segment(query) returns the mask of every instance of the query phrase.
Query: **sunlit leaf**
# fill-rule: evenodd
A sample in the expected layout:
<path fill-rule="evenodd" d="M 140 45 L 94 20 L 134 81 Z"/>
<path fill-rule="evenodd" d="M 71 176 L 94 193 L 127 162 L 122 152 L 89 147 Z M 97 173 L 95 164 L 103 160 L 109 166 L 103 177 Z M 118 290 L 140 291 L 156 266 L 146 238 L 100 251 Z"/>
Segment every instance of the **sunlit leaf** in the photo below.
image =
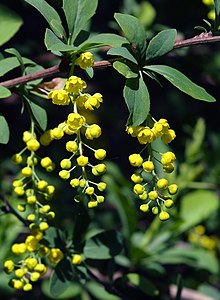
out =
<path fill-rule="evenodd" d="M 20 28 L 23 23 L 23 22 L 20 16 L 18 15 L 13 11 L 5 6 L 1 4 L 0 5 L 0 29 L 1 27 L 0 34 L 0 46 L 2 45 L 12 38 Z"/>
<path fill-rule="evenodd" d="M 134 78 L 138 77 L 138 72 L 134 72 L 136 71 L 132 70 L 132 66 L 130 67 L 128 63 L 125 63 L 118 61 L 114 62 L 113 65 L 114 69 L 115 69 L 126 78 Z"/>
<path fill-rule="evenodd" d="M 84 250 L 84 254 L 86 258 L 102 260 L 103 259 L 109 259 L 117 255 L 121 252 L 122 248 L 121 238 L 118 232 L 111 230 L 110 230 L 98 234 L 87 240 L 86 239 Z"/>
<path fill-rule="evenodd" d="M 9 140 L 10 131 L 9 130 L 8 124 L 5 118 L 0 113 L 0 143 L 5 144 L 7 144 Z"/>
<path fill-rule="evenodd" d="M 149 66 L 145 66 L 144 68 L 148 70 L 150 70 L 161 75 L 169 81 L 176 87 L 183 92 L 198 100 L 200 100 L 210 102 L 215 102 L 216 100 L 215 98 L 208 93 L 207 93 L 205 89 L 192 82 L 189 78 L 179 71 L 171 67 L 163 65 L 151 65 Z"/>
<path fill-rule="evenodd" d="M 63 8 L 67 22 L 70 38 L 72 42 L 73 42 L 80 32 L 80 31 L 84 29 L 87 23 L 95 13 L 98 4 L 98 0 L 63 0 Z"/>
<path fill-rule="evenodd" d="M 6 98 L 10 96 L 11 94 L 10 90 L 3 86 L 0 86 L 0 100 L 2 98 Z"/>
<path fill-rule="evenodd" d="M 136 17 L 130 15 L 118 13 L 115 13 L 114 17 L 124 33 L 125 37 L 127 38 L 130 43 L 134 43 L 141 53 L 143 52 L 146 47 L 146 33 L 144 27 Z"/>
<path fill-rule="evenodd" d="M 65 37 L 65 31 L 62 25 L 62 23 L 59 15 L 55 9 L 44 0 L 24 0 L 31 5 L 41 13 L 48 23 L 55 34 L 61 38 Z"/>
<path fill-rule="evenodd" d="M 182 220 L 182 225 L 181 223 L 178 229 L 178 232 L 183 231 L 195 225 L 200 223 L 206 219 L 219 208 L 219 201 L 218 197 L 214 192 L 206 190 L 198 190 L 189 193 L 182 197 L 180 204 L 180 217 Z"/>

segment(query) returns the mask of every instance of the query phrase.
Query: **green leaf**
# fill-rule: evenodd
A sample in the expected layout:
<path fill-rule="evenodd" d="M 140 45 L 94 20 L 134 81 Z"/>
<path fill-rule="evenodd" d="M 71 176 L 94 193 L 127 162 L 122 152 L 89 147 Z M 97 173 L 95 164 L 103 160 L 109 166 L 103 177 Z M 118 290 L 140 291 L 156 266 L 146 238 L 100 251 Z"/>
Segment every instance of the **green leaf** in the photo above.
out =
<path fill-rule="evenodd" d="M 167 29 L 169 30 L 164 30 L 159 33 L 153 38 L 151 40 L 147 48 L 146 55 L 146 59 L 147 61 L 150 60 L 157 58 L 167 53 L 172 50 L 174 45 L 177 33 L 176 29 Z"/>
<path fill-rule="evenodd" d="M 105 290 L 103 286 L 102 286 L 96 282 L 92 281 L 94 282 L 90 282 L 86 283 L 86 288 L 88 289 L 89 293 L 91 293 L 94 298 L 98 300 L 118 300 L 122 299 L 118 297 L 109 293 Z"/>
<path fill-rule="evenodd" d="M 167 250 L 163 250 L 159 255 L 160 256 L 155 256 L 155 259 L 160 261 L 161 264 L 186 264 L 194 267 L 197 268 L 203 269 L 215 274 L 218 273 L 219 269 L 219 265 L 217 260 L 214 254 L 207 250 L 189 247 L 185 248 L 177 247 L 176 248 L 172 248 Z"/>
<path fill-rule="evenodd" d="M 44 0 L 24 0 L 31 5 L 41 13 L 48 23 L 53 31 L 58 37 L 62 38 L 66 36 L 64 28 L 63 28 L 61 20 L 59 15 L 55 9 L 51 6 Z"/>
<path fill-rule="evenodd" d="M 128 109 L 130 113 L 129 124 L 129 126 L 137 126 L 143 123 L 146 119 L 149 113 L 150 107 L 150 98 L 148 90 L 143 78 L 139 77 L 141 78 L 135 78 L 127 79 L 126 82 L 123 93 Z"/>
<path fill-rule="evenodd" d="M 144 68 L 148 70 L 150 70 L 161 75 L 173 84 L 173 85 L 179 89 L 183 92 L 198 100 L 200 100 L 210 102 L 215 102 L 216 100 L 215 98 L 208 93 L 207 93 L 205 89 L 199 86 L 194 83 L 187 77 L 184 74 L 177 70 L 171 67 L 163 65 L 153 65 L 149 66 L 145 66 Z"/>
<path fill-rule="evenodd" d="M 47 126 L 47 114 L 45 109 L 39 105 L 33 102 L 34 101 L 27 100 L 33 115 L 38 124 L 43 131 L 45 131 Z"/>
<path fill-rule="evenodd" d="M 130 61 L 137 65 L 138 63 L 135 57 L 130 53 L 128 49 L 124 47 L 119 47 L 121 48 L 112 48 L 106 53 L 109 55 L 119 56 L 125 58 L 125 59 Z"/>
<path fill-rule="evenodd" d="M 67 22 L 69 33 L 70 39 L 71 37 L 72 44 L 80 32 L 80 31 L 84 29 L 87 23 L 95 13 L 97 8 L 98 2 L 98 0 L 63 0 L 63 8 Z"/>
<path fill-rule="evenodd" d="M 6 49 L 5 52 L 11 54 L 16 57 L 20 65 L 22 74 L 23 74 L 24 70 L 24 63 L 22 57 L 18 51 L 14 48 L 8 48 L 10 49 Z"/>
<path fill-rule="evenodd" d="M 11 39 L 16 33 L 19 29 L 23 23 L 23 22 L 20 16 L 18 15 L 13 11 L 9 9 L 5 6 L 1 4 L 0 5 L 0 29 L 1 27 L 0 34 L 0 46 L 2 45 Z"/>
<path fill-rule="evenodd" d="M 43 67 L 39 65 L 33 65 L 35 66 L 30 65 L 32 66 L 27 66 L 25 69 L 25 74 L 27 75 L 31 74 L 44 70 L 44 68 Z M 36 85 L 40 83 L 40 81 L 41 83 L 43 79 L 41 78 L 31 81 L 28 82 L 27 85 Z"/>
<path fill-rule="evenodd" d="M 8 58 L 7 58 L 0 60 L 0 76 L 3 76 L 10 71 L 20 66 L 20 64 L 16 57 L 10 57 Z M 35 63 L 31 60 L 26 58 L 22 58 L 23 60 L 24 65 L 29 64 L 35 65 Z"/>
<path fill-rule="evenodd" d="M 0 86 L 0 100 L 2 98 L 6 98 L 10 96 L 11 94 L 10 90 L 3 86 Z"/>
<path fill-rule="evenodd" d="M 219 206 L 219 202 L 218 197 L 214 192 L 205 190 L 198 190 L 190 193 L 189 193 L 183 197 L 182 198 L 180 204 L 181 204 L 180 209 L 180 218 L 181 218 L 183 222 L 178 229 L 178 232 L 182 232 L 200 223 L 206 219 L 217 210 Z"/>
<path fill-rule="evenodd" d="M 114 69 L 115 69 L 122 75 L 127 78 L 134 78 L 138 77 L 138 72 L 134 72 L 131 67 L 133 66 L 130 67 L 128 63 L 125 63 L 118 61 L 114 62 L 113 65 Z"/>
<path fill-rule="evenodd" d="M 127 38 L 130 43 L 134 43 L 141 52 L 145 51 L 146 45 L 146 33 L 144 27 L 136 17 L 130 15 L 118 13 L 115 13 L 114 16 L 117 22 L 121 28 L 124 33 L 125 37 Z"/>
<path fill-rule="evenodd" d="M 63 293 L 58 296 L 56 296 L 56 299 L 76 299 L 76 298 L 80 293 L 81 295 L 82 289 L 79 283 L 75 282 L 71 282 L 71 283 Z M 54 299 L 54 297 L 50 292 L 50 287 L 49 280 L 43 280 L 41 288 L 42 288 L 42 293 L 46 296 L 52 299 Z"/>
<path fill-rule="evenodd" d="M 118 35 L 114 34 L 102 33 L 103 34 L 98 34 L 91 37 L 85 42 L 86 44 L 89 43 L 96 43 L 102 46 L 120 47 L 125 44 L 127 44 L 129 43 L 127 39 Z"/>
<path fill-rule="evenodd" d="M 139 289 L 146 294 L 151 296 L 155 296 L 159 295 L 159 292 L 155 285 L 150 281 L 144 277 L 136 273 L 129 273 L 125 275 L 123 279 L 126 279 L 127 282 L 135 286 Z"/>
<path fill-rule="evenodd" d="M 102 260 L 103 259 L 110 259 L 120 253 L 122 249 L 121 237 L 120 237 L 119 233 L 112 230 L 110 230 L 98 234 L 87 240 L 86 239 L 84 250 L 84 254 L 86 258 Z"/>
<path fill-rule="evenodd" d="M 215 8 L 216 15 L 219 16 L 220 12 L 220 0 L 214 0 Z"/>
<path fill-rule="evenodd" d="M 44 40 L 45 44 L 47 48 L 47 50 L 56 51 L 60 51 L 62 52 L 69 51 L 77 49 L 76 47 L 68 45 L 62 42 L 50 29 L 46 29 Z"/>
<path fill-rule="evenodd" d="M 52 296 L 57 297 L 59 296 L 66 291 L 67 288 L 71 285 L 71 281 L 73 277 L 73 268 L 71 262 L 65 258 L 59 262 L 54 271 L 52 274 L 50 281 L 50 292 Z"/>
<path fill-rule="evenodd" d="M 65 247 L 65 236 L 62 230 L 52 226 L 50 226 L 48 230 L 47 230 L 45 235 L 44 236 L 44 241 L 46 244 L 48 246 L 52 248 L 61 247 Z"/>
<path fill-rule="evenodd" d="M 126 237 L 126 241 L 130 244 L 130 238 L 132 233 L 136 230 L 137 222 L 137 212 L 135 209 L 135 204 L 133 198 L 132 191 L 129 184 L 130 184 L 121 173 L 119 166 L 114 163 L 109 161 L 107 164 L 108 173 L 103 176 L 103 181 L 106 182 L 108 187 L 106 196 L 108 201 L 115 207 L 120 219 L 121 226 L 121 230 L 122 234 Z"/>
<path fill-rule="evenodd" d="M 0 143 L 3 144 L 7 144 L 9 140 L 10 131 L 9 130 L 8 124 L 5 118 L 0 113 Z"/>

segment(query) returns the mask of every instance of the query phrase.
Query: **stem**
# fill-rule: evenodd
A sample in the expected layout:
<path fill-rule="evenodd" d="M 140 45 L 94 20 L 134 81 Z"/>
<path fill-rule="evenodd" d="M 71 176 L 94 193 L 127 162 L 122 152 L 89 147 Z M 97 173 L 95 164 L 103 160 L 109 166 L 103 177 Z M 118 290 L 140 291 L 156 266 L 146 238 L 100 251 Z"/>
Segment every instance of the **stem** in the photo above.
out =
<path fill-rule="evenodd" d="M 0 209 L 6 213 L 11 213 L 26 226 L 29 226 L 29 222 L 22 218 L 17 212 L 9 203 L 5 197 L 4 195 L 0 194 L 0 199 L 2 199 L 5 205 Z"/>
<path fill-rule="evenodd" d="M 11 88 L 21 84 L 41 78 L 44 78 L 53 75 L 59 74 L 59 73 L 68 71 L 70 61 L 66 59 L 63 59 L 59 64 L 44 70 L 32 74 L 19 77 L 9 80 L 2 82 L 0 82 L 0 86 L 5 86 L 3 87 Z M 211 43 L 220 42 L 220 36 L 215 36 L 210 32 L 206 33 L 202 33 L 191 38 L 184 40 L 180 41 L 176 41 L 174 45 L 174 50 L 180 48 L 191 46 Z M 99 61 L 95 62 L 93 68 L 96 68 L 111 67 L 114 60 L 102 60 L 104 61 Z"/>
<path fill-rule="evenodd" d="M 154 236 L 158 230 L 161 224 L 160 218 L 156 217 L 155 218 L 148 229 L 145 233 L 143 238 L 140 244 L 140 248 L 145 248 Z"/>

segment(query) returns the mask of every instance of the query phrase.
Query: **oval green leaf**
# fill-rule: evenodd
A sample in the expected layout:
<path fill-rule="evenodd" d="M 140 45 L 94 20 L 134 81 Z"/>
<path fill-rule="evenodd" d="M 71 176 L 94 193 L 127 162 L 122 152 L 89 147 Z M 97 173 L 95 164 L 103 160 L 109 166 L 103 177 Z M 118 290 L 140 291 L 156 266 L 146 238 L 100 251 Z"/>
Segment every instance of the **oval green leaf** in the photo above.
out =
<path fill-rule="evenodd" d="M 132 70 L 130 66 L 126 63 L 120 62 L 121 61 L 117 61 L 113 63 L 113 65 L 114 69 L 115 69 L 122 75 L 126 78 L 134 78 L 138 77 L 138 73 L 137 73 L 133 71 Z"/>
<path fill-rule="evenodd" d="M 119 254 L 122 250 L 122 244 L 120 235 L 116 232 L 112 230 L 109 230 L 96 235 L 91 238 L 85 241 L 84 254 L 86 258 L 102 260 L 106 259 L 110 259 L 115 256 Z"/>
<path fill-rule="evenodd" d="M 134 63 L 134 64 L 138 64 L 136 58 L 130 53 L 128 49 L 124 47 L 114 48 L 113 47 L 106 53 L 109 55 L 119 56 L 125 58 L 125 59 L 130 61 Z"/>
<path fill-rule="evenodd" d="M 28 3 L 31 5 L 41 13 L 48 23 L 53 31 L 58 37 L 62 38 L 66 36 L 64 28 L 63 28 L 61 20 L 59 15 L 55 9 L 44 0 L 26 0 L 24 1 Z"/>
<path fill-rule="evenodd" d="M 5 144 L 7 144 L 9 140 L 10 131 L 9 130 L 8 124 L 5 118 L 3 117 L 5 116 L 0 115 L 0 143 Z"/>
<path fill-rule="evenodd" d="M 114 17 L 122 30 L 123 31 L 125 36 L 128 40 L 130 43 L 134 43 L 140 51 L 141 52 L 143 52 L 146 47 L 146 33 L 144 27 L 136 17 L 126 14 L 116 13 L 115 12 Z"/>
<path fill-rule="evenodd" d="M 2 98 L 6 98 L 10 96 L 11 95 L 11 91 L 5 87 L 4 86 L 0 86 L 0 100 Z"/>
<path fill-rule="evenodd" d="M 146 85 L 142 77 L 138 78 L 133 78 L 127 79 L 124 89 L 123 93 L 127 106 L 129 110 L 130 114 L 128 125 L 131 126 L 137 126 L 143 123 L 146 119 L 149 113 L 150 107 L 150 96 Z"/>
<path fill-rule="evenodd" d="M 0 4 L 0 29 L 1 27 L 0 34 L 0 46 L 2 45 L 11 39 L 16 33 L 19 29 L 23 23 L 21 17 L 11 10 L 4 6 L 5 5 Z"/>
<path fill-rule="evenodd" d="M 181 223 L 178 229 L 178 232 L 182 232 L 200 223 L 206 219 L 219 208 L 219 201 L 218 197 L 214 192 L 205 190 L 198 190 L 190 193 L 189 193 L 181 199 L 180 213 L 180 217 L 182 220 L 182 225 Z"/>
<path fill-rule="evenodd" d="M 183 92 L 189 95 L 195 99 L 210 102 L 215 102 L 216 100 L 215 98 L 208 93 L 207 93 L 205 89 L 192 82 L 189 78 L 179 71 L 171 67 L 163 65 L 151 65 L 149 66 L 145 66 L 144 68 L 148 70 L 150 70 L 161 75 L 169 81 L 176 87 Z"/>
<path fill-rule="evenodd" d="M 176 29 L 167 29 L 169 30 L 164 30 L 160 32 L 153 38 L 151 40 L 147 48 L 146 55 L 146 61 L 148 61 L 162 56 L 172 50 L 174 45 L 177 33 Z"/>
<path fill-rule="evenodd" d="M 72 277 L 73 279 L 73 268 L 71 262 L 65 258 L 59 262 L 51 276 L 50 281 L 50 294 L 55 297 L 58 297 L 66 291 L 69 286 L 70 288 Z"/>
<path fill-rule="evenodd" d="M 80 31 L 84 29 L 87 23 L 95 13 L 97 8 L 98 2 L 98 0 L 63 0 L 63 8 L 64 12 L 67 22 L 69 32 L 69 36 L 71 37 L 72 44 L 80 32 Z"/>

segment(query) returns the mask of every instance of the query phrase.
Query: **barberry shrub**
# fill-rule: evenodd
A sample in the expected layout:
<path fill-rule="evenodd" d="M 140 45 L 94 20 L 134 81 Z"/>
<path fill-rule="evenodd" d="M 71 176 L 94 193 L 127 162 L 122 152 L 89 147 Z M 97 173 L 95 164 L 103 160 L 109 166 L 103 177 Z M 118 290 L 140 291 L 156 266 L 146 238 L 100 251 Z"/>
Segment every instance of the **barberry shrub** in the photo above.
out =
<path fill-rule="evenodd" d="M 202 225 L 195 227 L 219 207 L 216 193 L 205 188 L 187 195 L 183 193 L 202 170 L 191 172 L 194 161 L 189 161 L 178 168 L 178 156 L 170 147 L 170 143 L 179 138 L 174 125 L 160 110 L 150 109 L 155 97 L 149 91 L 150 79 L 158 83 L 166 79 L 175 88 L 195 99 L 208 102 L 217 101 L 203 88 L 196 84 L 178 70 L 159 62 L 178 48 L 218 41 L 220 13 L 220 1 L 203 3 L 212 7 L 209 14 L 213 23 L 206 22 L 211 32 L 188 40 L 178 41 L 176 29 L 163 29 L 149 39 L 145 27 L 138 18 L 130 14 L 114 13 L 115 25 L 121 34 L 105 33 L 90 35 L 88 23 L 95 13 L 98 5 L 98 0 L 62 0 L 62 7 L 54 7 L 44 0 L 23 0 L 34 8 L 46 19 L 48 26 L 44 39 L 46 48 L 59 60 L 59 64 L 46 69 L 25 57 L 14 48 L 5 49 L 1 56 L 0 71 L 1 76 L 20 67 L 21 76 L 0 83 L 0 97 L 8 101 L 13 94 L 17 94 L 22 102 L 21 116 L 27 125 L 20 137 L 19 147 L 12 156 L 9 164 L 13 174 L 7 179 L 7 186 L 2 184 L 1 199 L 1 210 L 9 227 L 21 223 L 22 227 L 10 239 L 10 249 L 6 250 L 1 262 L 10 287 L 16 291 L 29 292 L 40 287 L 48 297 L 65 297 L 65 292 L 71 297 L 78 296 L 82 299 L 128 299 L 152 297 L 164 300 L 171 292 L 156 282 L 154 276 L 162 277 L 165 273 L 164 264 L 181 263 L 203 268 L 214 273 L 219 272 L 201 264 L 204 257 L 217 264 L 213 252 L 217 247 L 215 238 L 202 239 L 205 229 L 201 234 L 198 230 Z M 109 66 L 125 78 L 121 89 L 128 111 L 128 118 L 123 131 L 116 135 L 126 135 L 135 151 L 126 150 L 129 176 L 123 177 L 116 165 L 121 161 L 110 156 L 111 142 L 106 142 L 106 129 L 100 120 L 105 111 L 106 96 L 100 90 L 96 90 L 91 82 L 95 81 L 94 70 Z M 11 25 L 7 34 L 0 33 L 0 43 L 4 44 L 17 32 L 23 21 L 14 13 L 14 18 L 8 15 L 9 10 L 0 4 L 0 15 L 6 19 L 4 26 Z M 191 157 L 187 153 L 199 151 L 204 137 L 204 125 L 201 120 L 196 126 L 194 136 L 186 151 L 186 161 Z M 192 247 L 185 252 L 183 247 L 175 248 L 177 236 L 192 228 L 188 239 L 195 246 L 202 245 L 198 256 Z M 0 114 L 0 142 L 5 145 L 15 138 L 3 114 Z M 107 46 L 107 60 L 96 59 Z M 117 120 L 111 115 L 111 131 Z M 194 199 L 200 199 L 201 210 L 195 203 Z M 207 210 L 202 210 L 207 204 L 206 198 L 211 202 Z M 193 218 L 187 209 L 192 204 Z M 179 284 L 176 298 L 182 292 Z M 178 201 L 182 192 L 182 203 Z M 169 243 L 173 248 L 165 249 Z M 51 75 L 51 81 L 44 80 Z M 194 217 L 194 205 L 196 209 L 196 217 Z M 199 131 L 199 143 L 196 136 Z M 65 213 L 71 215 L 65 219 Z M 15 218 L 11 221 L 12 214 Z"/>

